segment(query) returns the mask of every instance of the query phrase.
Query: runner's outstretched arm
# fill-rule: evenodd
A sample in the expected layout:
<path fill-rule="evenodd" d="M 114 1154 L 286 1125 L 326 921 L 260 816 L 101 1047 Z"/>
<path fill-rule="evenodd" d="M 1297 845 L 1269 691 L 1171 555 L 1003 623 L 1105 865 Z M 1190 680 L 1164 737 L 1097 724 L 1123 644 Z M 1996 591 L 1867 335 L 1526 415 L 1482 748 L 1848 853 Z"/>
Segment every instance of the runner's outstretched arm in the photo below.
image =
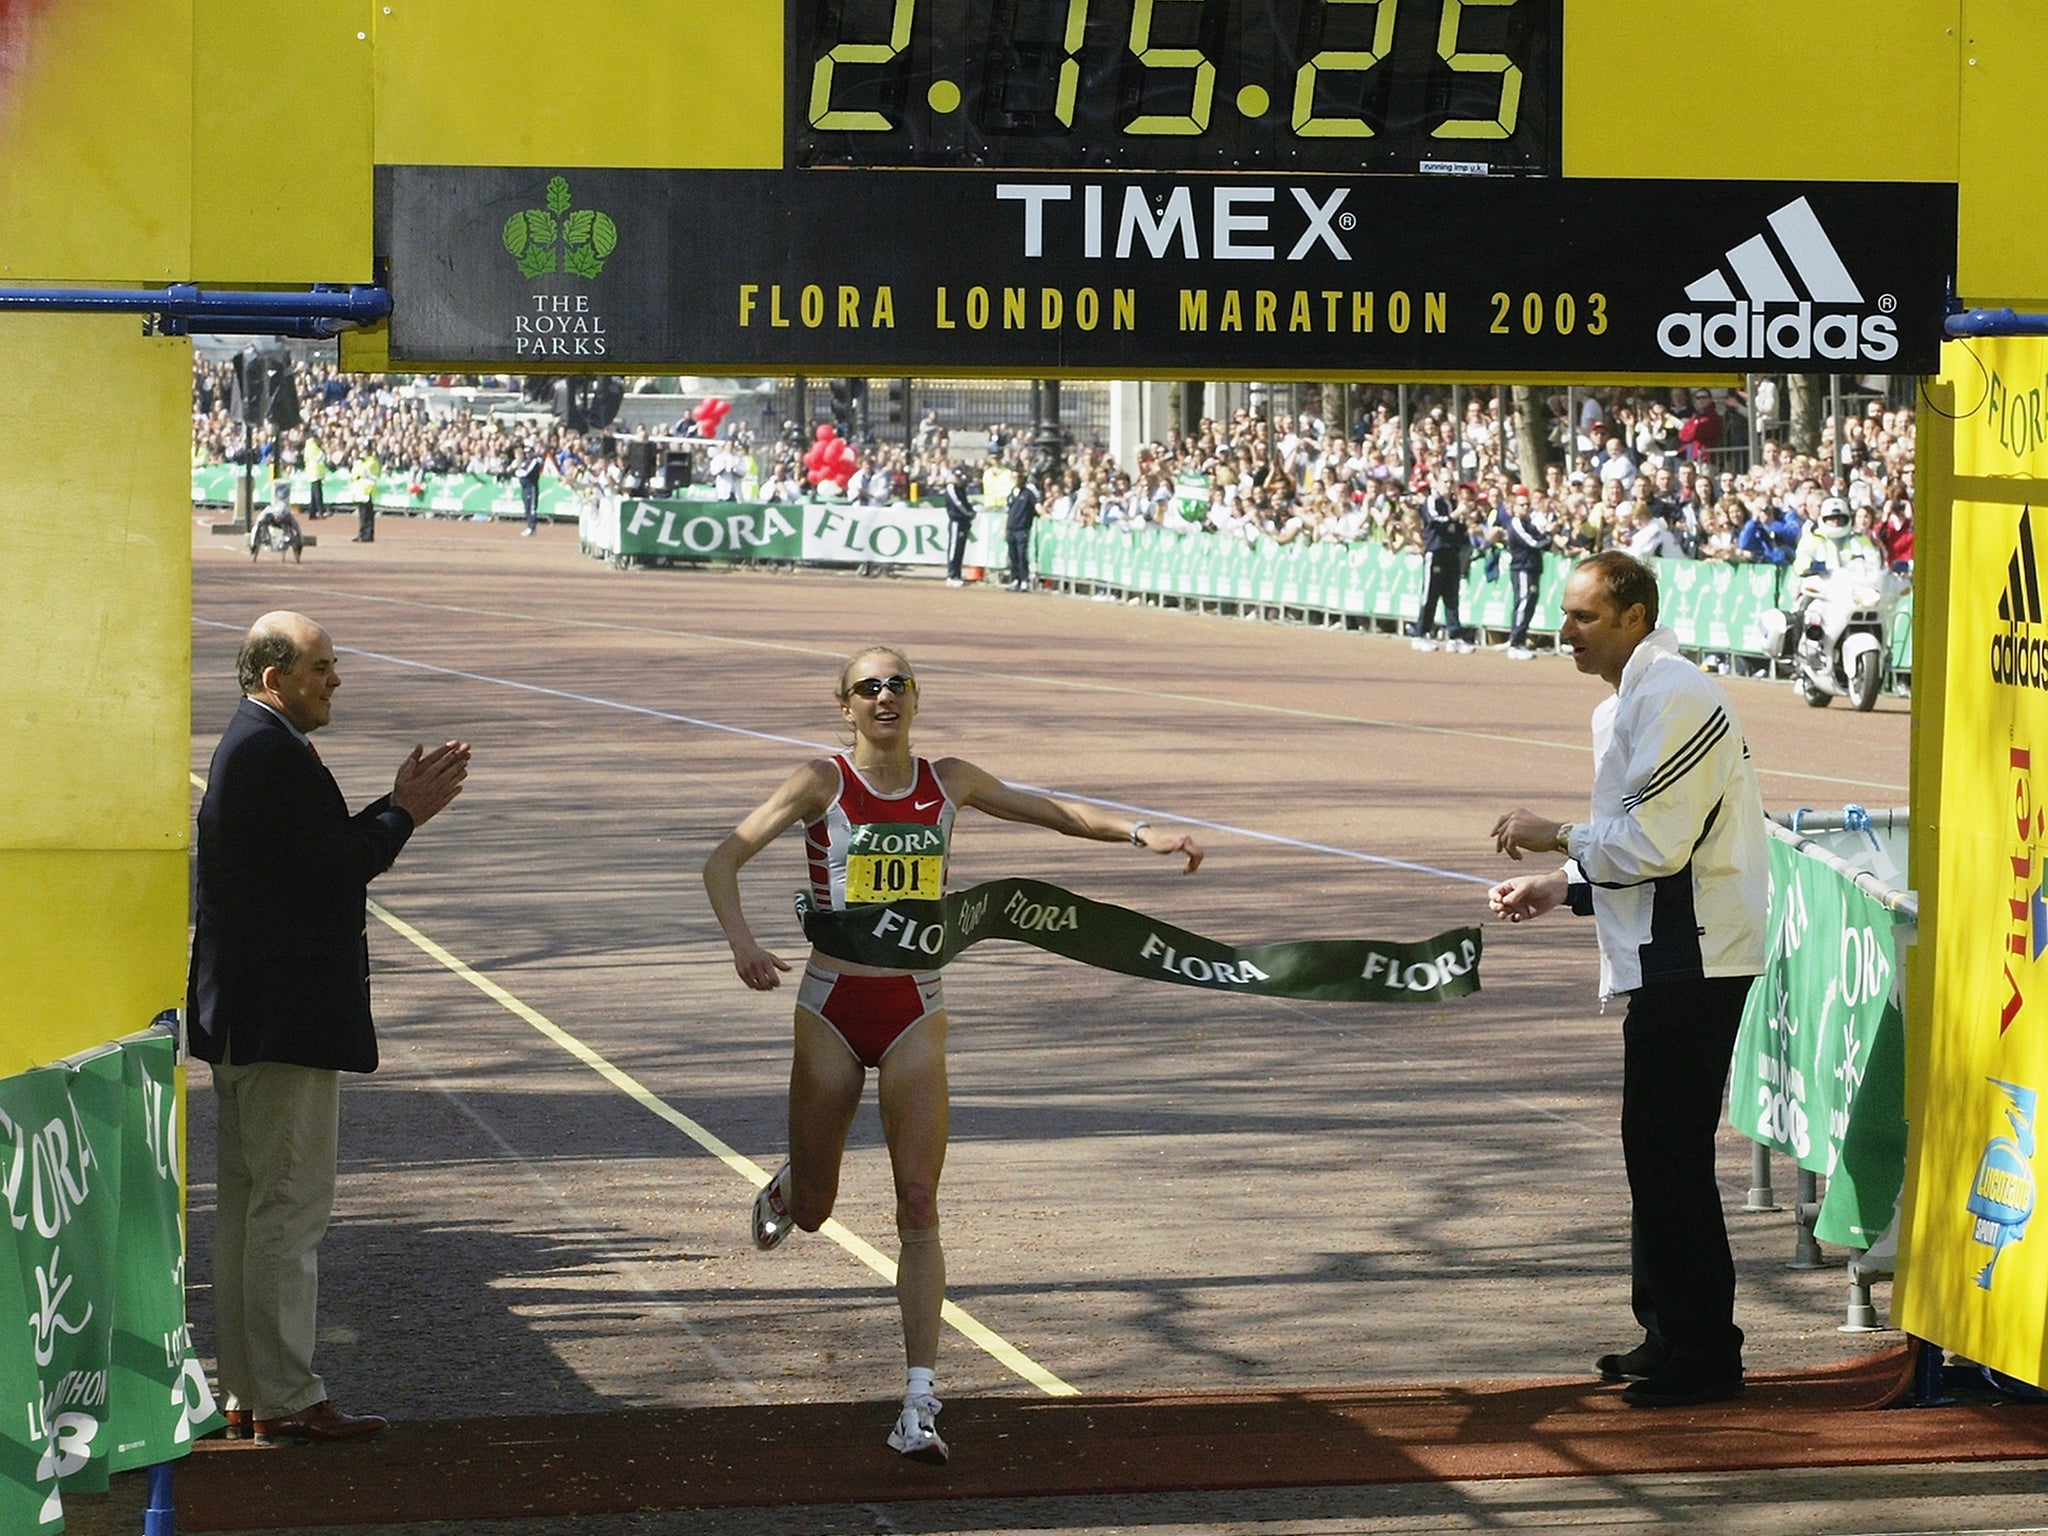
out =
<path fill-rule="evenodd" d="M 1184 855 L 1187 861 L 1183 873 L 1194 873 L 1205 854 L 1191 834 L 1170 832 L 1092 806 L 1057 800 L 1012 786 L 964 759 L 948 758 L 934 765 L 953 800 L 1000 819 L 1038 825 L 1070 837 L 1109 842 L 1127 842 L 1162 855 Z"/>

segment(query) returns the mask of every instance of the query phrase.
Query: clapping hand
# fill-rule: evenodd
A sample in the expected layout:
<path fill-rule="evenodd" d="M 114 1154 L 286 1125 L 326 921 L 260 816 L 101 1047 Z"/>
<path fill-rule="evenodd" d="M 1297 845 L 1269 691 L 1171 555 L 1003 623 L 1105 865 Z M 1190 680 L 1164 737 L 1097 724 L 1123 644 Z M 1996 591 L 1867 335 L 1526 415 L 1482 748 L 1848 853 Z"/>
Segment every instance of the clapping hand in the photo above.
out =
<path fill-rule="evenodd" d="M 463 790 L 472 751 L 467 742 L 449 741 L 427 751 L 417 745 L 397 772 L 391 797 L 392 802 L 411 817 L 416 826 L 423 824 L 444 809 Z"/>

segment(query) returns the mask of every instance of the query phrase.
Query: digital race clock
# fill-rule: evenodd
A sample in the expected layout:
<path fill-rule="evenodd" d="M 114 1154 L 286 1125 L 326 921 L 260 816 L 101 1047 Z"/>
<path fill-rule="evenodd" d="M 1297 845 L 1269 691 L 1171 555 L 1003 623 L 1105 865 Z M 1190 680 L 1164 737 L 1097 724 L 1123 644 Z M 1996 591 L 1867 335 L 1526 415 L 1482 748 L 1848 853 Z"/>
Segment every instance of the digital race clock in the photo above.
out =
<path fill-rule="evenodd" d="M 791 166 L 1418 173 L 1439 170 L 1476 174 L 1551 175 L 1556 170 L 1562 0 L 788 0 L 786 99 Z"/>

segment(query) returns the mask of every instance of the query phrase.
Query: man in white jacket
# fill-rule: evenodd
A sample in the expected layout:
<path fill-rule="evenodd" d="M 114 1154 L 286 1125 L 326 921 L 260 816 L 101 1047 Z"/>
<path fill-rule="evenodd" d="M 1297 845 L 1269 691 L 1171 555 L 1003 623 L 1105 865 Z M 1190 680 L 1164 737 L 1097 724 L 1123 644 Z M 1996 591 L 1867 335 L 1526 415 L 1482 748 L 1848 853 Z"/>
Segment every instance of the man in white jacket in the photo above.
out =
<path fill-rule="evenodd" d="M 1562 637 L 1580 671 L 1599 676 L 1616 691 L 1594 711 L 1595 776 L 1589 821 L 1563 824 L 1519 808 L 1500 818 L 1493 829 L 1498 850 L 1519 861 L 1525 851 L 1567 854 L 1563 867 L 1501 882 L 1488 893 L 1493 912 L 1515 923 L 1563 905 L 1595 918 L 1601 956 L 1602 998 L 1627 994 L 1622 1134 L 1632 1198 L 1632 1304 L 1646 1336 L 1639 1346 L 1595 1362 L 1603 1379 L 1630 1381 L 1623 1397 L 1638 1407 L 1676 1406 L 1730 1397 L 1742 1390 L 1741 1331 L 1733 1322 L 1735 1276 L 1715 1173 L 1715 1139 L 1735 1037 L 1751 981 L 1765 969 L 1769 866 L 1762 802 L 1742 731 L 1723 690 L 1679 653 L 1673 631 L 1657 627 L 1658 595 L 1653 573 L 1631 556 L 1609 551 L 1579 563 L 1564 588 Z"/>

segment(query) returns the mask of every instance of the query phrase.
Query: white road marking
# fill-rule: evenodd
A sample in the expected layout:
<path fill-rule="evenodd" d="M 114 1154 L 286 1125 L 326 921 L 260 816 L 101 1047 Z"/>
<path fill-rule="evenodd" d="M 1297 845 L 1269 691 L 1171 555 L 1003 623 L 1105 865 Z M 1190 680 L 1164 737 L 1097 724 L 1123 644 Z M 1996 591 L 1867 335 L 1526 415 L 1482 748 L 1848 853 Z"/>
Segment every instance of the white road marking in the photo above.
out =
<path fill-rule="evenodd" d="M 922 669 L 932 675 L 955 675 L 1192 705 L 1207 709 L 1229 709 L 1292 718 L 1591 755 L 1590 741 L 1564 741 L 1505 732 L 1491 732 L 1188 694 L 1079 679 L 934 664 Z M 659 626 L 521 612 L 368 594 L 342 589 L 305 588 L 313 592 L 353 600 L 480 617 L 657 636 L 721 646 L 761 650 L 841 661 L 841 653 L 824 648 Z M 1909 786 L 1759 766 L 1759 776 L 1909 794 Z"/>

